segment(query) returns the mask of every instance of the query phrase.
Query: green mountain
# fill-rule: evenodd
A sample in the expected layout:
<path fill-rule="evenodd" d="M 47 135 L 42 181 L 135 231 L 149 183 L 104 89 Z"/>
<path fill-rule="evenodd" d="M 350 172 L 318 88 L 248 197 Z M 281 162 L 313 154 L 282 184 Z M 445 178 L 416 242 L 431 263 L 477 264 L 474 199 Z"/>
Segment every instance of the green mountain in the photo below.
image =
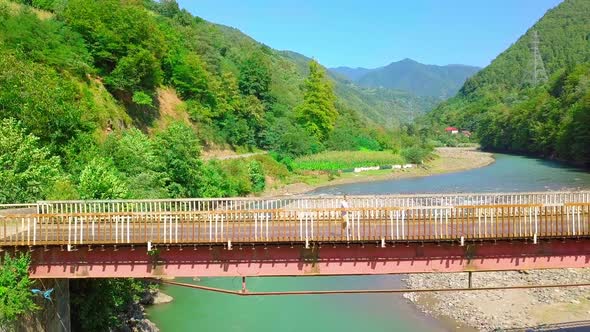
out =
<path fill-rule="evenodd" d="M 442 125 L 452 125 L 476 131 L 483 148 L 534 154 L 567 160 L 586 165 L 590 163 L 590 26 L 590 2 L 586 0 L 566 0 L 549 11 L 508 49 L 502 53 L 487 67 L 466 81 L 457 96 L 440 105 L 428 117 Z M 549 78 L 546 82 L 541 79 L 544 75 L 537 70 L 538 84 L 534 84 L 534 44 L 538 44 L 537 48 Z M 536 68 L 541 68 L 538 60 Z M 538 36 L 535 43 L 534 34 Z"/>
<path fill-rule="evenodd" d="M 384 88 L 368 88 L 360 87 L 338 73 L 329 70 L 329 77 L 333 80 L 335 91 L 340 101 L 344 107 L 355 110 L 372 122 L 385 126 L 387 128 L 396 128 L 403 124 L 408 123 L 417 117 L 425 114 L 432 110 L 438 103 L 438 99 L 430 97 L 419 97 L 413 94 L 399 90 L 388 89 Z M 281 51 L 280 54 L 295 63 L 299 70 L 301 75 L 307 75 L 307 65 L 311 59 L 298 53 L 290 51 Z"/>
<path fill-rule="evenodd" d="M 461 65 L 448 65 L 444 66 L 428 65 L 422 64 L 410 59 L 406 59 L 392 63 L 386 66 L 374 69 L 341 67 L 329 69 L 347 78 L 360 86 L 372 88 L 378 87 L 394 89 L 405 91 L 420 96 L 432 97 L 442 99 L 446 99 L 455 95 L 466 79 L 476 73 L 480 68 L 471 66 Z"/>

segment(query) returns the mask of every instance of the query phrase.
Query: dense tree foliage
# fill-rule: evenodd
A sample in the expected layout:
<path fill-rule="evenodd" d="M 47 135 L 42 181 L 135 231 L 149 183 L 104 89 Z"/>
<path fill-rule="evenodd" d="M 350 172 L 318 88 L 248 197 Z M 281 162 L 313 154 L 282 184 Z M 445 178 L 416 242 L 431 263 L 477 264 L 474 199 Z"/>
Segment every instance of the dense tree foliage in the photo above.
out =
<path fill-rule="evenodd" d="M 525 153 L 533 153 L 550 157 L 557 157 L 569 160 L 585 165 L 590 165 L 590 124 L 589 120 L 590 110 L 590 64 L 577 66 L 556 75 L 548 86 L 522 92 L 526 97 L 525 101 L 508 106 L 503 104 L 498 106 L 498 112 L 487 112 L 482 118 L 481 128 L 478 132 L 483 146 L 487 148 Z"/>
<path fill-rule="evenodd" d="M 241 92 L 245 95 L 252 95 L 262 101 L 269 101 L 270 95 L 271 74 L 269 66 L 264 57 L 261 51 L 251 53 L 241 64 L 239 75 L 239 87 Z"/>
<path fill-rule="evenodd" d="M 127 189 L 123 181 L 114 167 L 112 167 L 112 161 L 109 159 L 98 157 L 91 160 L 81 172 L 79 182 L 79 189 L 80 197 L 87 200 L 98 199 L 120 199 L 127 198 Z"/>
<path fill-rule="evenodd" d="M 160 60 L 165 50 L 164 36 L 158 28 L 155 18 L 147 13 L 139 2 L 112 0 L 99 1 L 69 0 L 64 10 L 60 15 L 66 24 L 81 34 L 85 39 L 96 66 L 105 77 L 105 81 L 113 90 L 134 91 L 141 89 L 151 90 L 159 85 L 161 78 Z"/>
<path fill-rule="evenodd" d="M 316 61 L 311 61 L 309 65 L 309 73 L 308 77 L 305 81 L 305 85 L 303 103 L 296 110 L 298 119 L 302 126 L 307 129 L 310 134 L 321 140 L 326 137 L 333 129 L 338 113 L 335 106 L 335 98 L 331 84 L 325 77 L 324 71 Z"/>
<path fill-rule="evenodd" d="M 124 178 L 129 190 L 129 197 L 139 199 L 168 197 L 169 195 L 166 186 L 169 176 L 166 170 L 165 162 L 158 153 L 155 143 L 146 135 L 137 129 L 131 129 L 122 133 L 120 137 L 111 136 L 106 143 L 106 149 L 108 153 L 112 158 L 114 165 Z"/>
<path fill-rule="evenodd" d="M 55 20 L 42 20 L 33 12 L 26 10 L 19 15 L 6 15 L 4 19 L 0 20 L 0 40 L 8 48 L 16 50 L 19 57 L 27 58 L 37 62 L 52 66 L 60 70 L 67 70 L 73 73 L 82 74 L 91 71 L 91 64 L 92 60 L 81 36 L 63 23 Z"/>
<path fill-rule="evenodd" d="M 200 174 L 200 170 L 202 165 L 199 158 L 200 151 L 197 137 L 191 128 L 181 123 L 175 123 L 159 134 L 156 138 L 157 151 L 166 167 L 169 176 L 168 189 L 173 197 L 200 197 L 199 193 L 201 185 Z"/>
<path fill-rule="evenodd" d="M 363 126 L 361 121 L 353 113 L 347 112 L 342 112 L 338 117 L 335 125 L 326 142 L 326 147 L 330 150 L 344 151 L 347 150 L 380 150 L 384 148 L 392 148 L 384 141 L 378 142 L 382 137 L 378 134 L 380 133 L 372 132 Z"/>
<path fill-rule="evenodd" d="M 49 150 L 40 146 L 38 138 L 30 134 L 26 134 L 25 130 L 13 119 L 0 120 L 0 203 L 29 202 L 44 198 L 47 192 L 54 184 L 60 176 L 59 159 L 51 156 Z"/>
<path fill-rule="evenodd" d="M 79 331 L 99 332 L 112 330 L 122 326 L 121 315 L 127 309 L 130 303 L 137 300 L 144 287 L 141 281 L 130 279 L 76 279 L 70 281 L 70 307 L 72 330 Z"/>
<path fill-rule="evenodd" d="M 28 314 L 37 309 L 33 299 L 33 294 L 31 291 L 34 282 L 29 278 L 30 255 L 19 255 L 12 257 L 7 253 L 5 253 L 0 265 L 0 328 L 7 331 L 11 330 L 11 324 L 24 314 Z"/>
<path fill-rule="evenodd" d="M 27 61 L 23 61 L 12 55 L 0 52 L 0 86 L 7 88 L 0 89 L 0 118 L 15 118 L 22 122 L 23 126 L 40 138 L 45 143 L 49 143 L 52 149 L 56 150 L 65 143 L 79 131 L 85 131 L 91 129 L 92 125 L 83 114 L 82 106 L 79 101 L 83 97 L 74 82 L 66 79 L 52 68 L 39 64 Z"/>

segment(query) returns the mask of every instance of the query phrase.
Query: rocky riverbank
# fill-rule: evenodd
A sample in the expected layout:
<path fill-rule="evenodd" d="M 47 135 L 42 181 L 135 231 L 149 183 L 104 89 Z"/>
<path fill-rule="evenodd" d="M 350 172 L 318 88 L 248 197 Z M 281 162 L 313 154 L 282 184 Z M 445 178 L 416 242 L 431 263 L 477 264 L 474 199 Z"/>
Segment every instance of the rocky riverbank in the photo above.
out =
<path fill-rule="evenodd" d="M 146 319 L 145 309 L 143 305 L 139 303 L 133 303 L 128 310 L 124 318 L 125 324 L 116 331 L 119 332 L 158 332 L 160 331 L 156 325 L 147 318 Z"/>
<path fill-rule="evenodd" d="M 570 288 L 555 288 L 479 291 L 426 293 L 406 293 L 405 297 L 414 303 L 423 311 L 439 318 L 450 319 L 482 331 L 489 331 L 509 329 L 525 329 L 570 322 L 590 321 L 590 287 L 572 287 Z M 590 269 L 563 269 L 559 270 L 537 270 L 522 272 L 476 272 L 472 276 L 473 287 L 485 287 L 519 285 L 590 283 Z M 416 274 L 408 275 L 405 280 L 408 288 L 461 288 L 468 286 L 468 273 L 457 273 L 441 274 L 433 273 L 431 274 Z"/>
<path fill-rule="evenodd" d="M 150 289 L 145 291 L 143 295 L 138 302 L 132 304 L 124 317 L 125 325 L 117 331 L 120 332 L 158 332 L 160 331 L 158 327 L 146 317 L 145 306 L 150 305 L 156 305 L 166 303 L 173 301 L 172 297 L 155 289 Z"/>

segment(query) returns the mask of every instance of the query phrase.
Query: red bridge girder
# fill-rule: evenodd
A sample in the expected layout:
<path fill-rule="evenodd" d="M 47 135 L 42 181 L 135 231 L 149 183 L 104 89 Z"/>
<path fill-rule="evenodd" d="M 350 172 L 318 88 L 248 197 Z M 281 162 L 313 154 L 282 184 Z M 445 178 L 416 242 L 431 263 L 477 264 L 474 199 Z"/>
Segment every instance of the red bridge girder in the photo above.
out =
<path fill-rule="evenodd" d="M 329 245 L 325 244 L 308 249 L 300 246 L 278 245 L 233 247 L 231 251 L 221 246 L 180 247 L 176 246 L 160 247 L 156 255 L 148 255 L 146 247 L 103 247 L 80 247 L 75 251 L 65 251 L 59 247 L 37 248 L 32 252 L 32 264 L 30 272 L 33 278 L 99 278 L 132 277 L 136 278 L 157 277 L 284 276 L 347 275 L 397 274 L 410 273 L 518 270 L 557 268 L 575 268 L 590 267 L 590 239 L 541 241 L 537 244 L 520 242 L 499 242 L 467 243 L 463 246 L 449 243 L 415 243 L 390 245 L 383 248 L 374 244 Z"/>

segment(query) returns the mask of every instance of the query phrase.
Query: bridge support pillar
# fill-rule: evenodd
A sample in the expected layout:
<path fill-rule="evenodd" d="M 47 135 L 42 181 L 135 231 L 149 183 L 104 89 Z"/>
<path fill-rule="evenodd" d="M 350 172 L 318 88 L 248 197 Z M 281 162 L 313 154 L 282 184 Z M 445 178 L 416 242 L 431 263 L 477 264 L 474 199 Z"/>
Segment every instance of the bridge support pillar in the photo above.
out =
<path fill-rule="evenodd" d="M 15 328 L 17 332 L 48 331 L 47 332 L 71 332 L 70 311 L 70 302 L 69 279 L 39 279 L 39 287 L 43 289 L 54 289 L 51 295 L 52 301 L 47 300 L 41 297 L 36 298 L 36 302 L 40 309 L 32 314 L 25 317 L 18 322 Z"/>

